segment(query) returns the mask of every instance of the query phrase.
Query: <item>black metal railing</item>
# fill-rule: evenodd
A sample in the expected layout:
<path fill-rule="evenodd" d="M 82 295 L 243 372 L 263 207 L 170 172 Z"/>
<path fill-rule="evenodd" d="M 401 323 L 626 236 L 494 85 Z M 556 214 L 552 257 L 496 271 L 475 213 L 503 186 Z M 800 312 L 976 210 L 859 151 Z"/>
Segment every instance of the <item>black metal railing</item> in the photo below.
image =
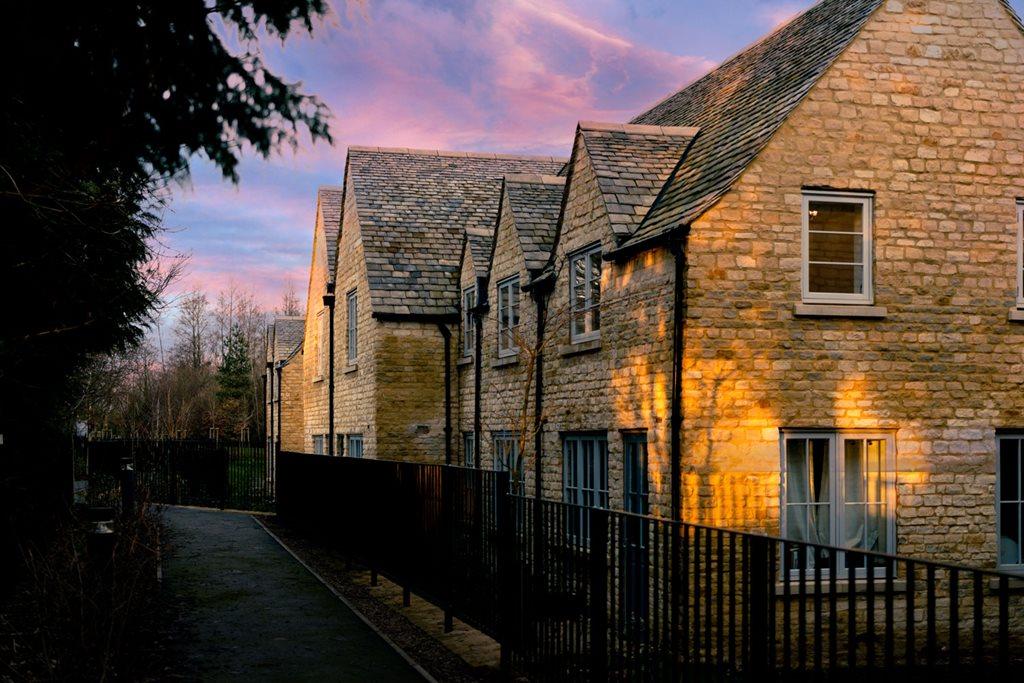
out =
<path fill-rule="evenodd" d="M 444 466 L 282 454 L 279 466 L 280 513 L 323 534 L 345 552 L 501 641 L 505 664 L 534 680 L 844 680 L 849 679 L 954 680 L 969 674 L 1019 675 L 1024 665 L 1024 580 L 999 572 L 857 550 L 805 543 L 762 535 L 509 495 L 506 474 Z"/>
<path fill-rule="evenodd" d="M 272 456 L 262 444 L 208 439 L 113 439 L 90 441 L 87 447 L 90 474 L 109 474 L 115 472 L 125 463 L 131 463 L 135 469 L 138 483 L 144 487 L 153 502 L 176 505 L 189 505 L 259 511 L 273 510 L 275 495 L 275 470 Z"/>

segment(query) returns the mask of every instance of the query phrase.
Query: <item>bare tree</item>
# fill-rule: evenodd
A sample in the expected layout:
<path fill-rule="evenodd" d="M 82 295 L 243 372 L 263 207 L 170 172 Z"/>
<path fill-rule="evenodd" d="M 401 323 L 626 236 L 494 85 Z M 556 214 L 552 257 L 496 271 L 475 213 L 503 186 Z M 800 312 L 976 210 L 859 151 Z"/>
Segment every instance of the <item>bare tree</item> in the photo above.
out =
<path fill-rule="evenodd" d="M 290 278 L 286 280 L 280 308 L 278 314 L 284 316 L 297 316 L 301 315 L 300 303 L 295 284 L 293 280 Z"/>
<path fill-rule="evenodd" d="M 178 305 L 178 319 L 174 330 L 175 344 L 172 350 L 172 357 L 176 362 L 181 363 L 193 369 L 199 369 L 207 363 L 209 358 L 211 325 L 209 305 L 206 294 L 197 290 L 184 295 Z"/>

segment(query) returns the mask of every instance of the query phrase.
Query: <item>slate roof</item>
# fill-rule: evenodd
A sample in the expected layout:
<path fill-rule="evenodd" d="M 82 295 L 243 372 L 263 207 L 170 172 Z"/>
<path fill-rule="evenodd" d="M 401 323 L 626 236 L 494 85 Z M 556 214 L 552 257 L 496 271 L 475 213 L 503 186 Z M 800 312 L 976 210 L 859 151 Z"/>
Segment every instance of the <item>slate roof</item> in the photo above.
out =
<path fill-rule="evenodd" d="M 470 250 L 473 261 L 474 271 L 476 277 L 487 277 L 489 272 L 489 262 L 493 249 L 494 231 L 493 226 L 491 229 L 466 231 L 466 245 Z"/>
<path fill-rule="evenodd" d="M 480 235 L 493 230 L 502 179 L 507 174 L 526 173 L 555 174 L 566 161 L 557 158 L 417 150 L 353 147 L 349 149 L 346 177 L 354 193 L 367 269 L 372 311 L 376 316 L 458 316 L 458 277 L 464 235 Z"/>
<path fill-rule="evenodd" d="M 668 126 L 693 126 L 701 129 L 685 158 L 679 164 L 646 217 L 623 247 L 628 249 L 661 236 L 676 227 L 689 224 L 709 209 L 722 197 L 832 63 L 854 39 L 867 20 L 885 0 L 823 0 L 802 15 L 700 79 L 635 118 L 632 123 Z"/>
<path fill-rule="evenodd" d="M 338 238 L 342 216 L 344 191 L 342 187 L 336 186 L 319 186 L 318 191 L 318 218 L 322 218 L 325 234 L 327 258 L 327 283 L 333 283 L 335 279 Z"/>
<path fill-rule="evenodd" d="M 698 129 L 690 127 L 664 127 L 652 125 L 628 125 L 591 122 L 580 122 L 579 133 L 595 172 L 598 185 L 608 213 L 613 232 L 620 238 L 628 237 L 635 232 L 674 169 L 697 135 Z"/>
<path fill-rule="evenodd" d="M 556 236 L 558 221 L 562 205 L 566 178 L 562 176 L 527 174 L 505 176 L 504 192 L 524 256 L 526 268 L 533 273 L 544 268 L 550 256 Z"/>
<path fill-rule="evenodd" d="M 288 358 L 304 340 L 305 320 L 303 316 L 277 316 L 272 322 L 274 359 L 278 361 Z"/>

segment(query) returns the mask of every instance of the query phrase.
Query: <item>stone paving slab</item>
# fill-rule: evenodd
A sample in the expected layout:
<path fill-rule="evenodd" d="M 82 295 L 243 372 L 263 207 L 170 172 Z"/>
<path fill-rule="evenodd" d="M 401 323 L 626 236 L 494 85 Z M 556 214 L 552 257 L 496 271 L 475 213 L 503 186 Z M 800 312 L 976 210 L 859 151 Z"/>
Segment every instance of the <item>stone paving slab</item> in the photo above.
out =
<path fill-rule="evenodd" d="M 420 681 L 424 680 L 403 658 L 270 537 L 248 514 L 168 507 L 164 512 L 169 534 L 169 549 L 164 562 L 164 585 L 177 607 L 179 634 L 171 650 L 180 665 L 179 677 L 190 680 L 349 681 Z"/>

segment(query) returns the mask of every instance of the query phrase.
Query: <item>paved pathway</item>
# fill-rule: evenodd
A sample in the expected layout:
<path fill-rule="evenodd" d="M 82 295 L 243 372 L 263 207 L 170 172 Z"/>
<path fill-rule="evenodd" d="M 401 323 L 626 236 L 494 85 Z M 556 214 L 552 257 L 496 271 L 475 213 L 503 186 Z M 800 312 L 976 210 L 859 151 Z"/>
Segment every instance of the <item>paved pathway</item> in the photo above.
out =
<path fill-rule="evenodd" d="M 173 648 L 183 679 L 213 680 L 423 681 L 409 664 L 269 536 L 250 516 L 244 514 L 169 508 L 164 513 L 170 536 L 170 549 L 164 565 L 165 584 L 180 611 L 181 635 Z"/>

